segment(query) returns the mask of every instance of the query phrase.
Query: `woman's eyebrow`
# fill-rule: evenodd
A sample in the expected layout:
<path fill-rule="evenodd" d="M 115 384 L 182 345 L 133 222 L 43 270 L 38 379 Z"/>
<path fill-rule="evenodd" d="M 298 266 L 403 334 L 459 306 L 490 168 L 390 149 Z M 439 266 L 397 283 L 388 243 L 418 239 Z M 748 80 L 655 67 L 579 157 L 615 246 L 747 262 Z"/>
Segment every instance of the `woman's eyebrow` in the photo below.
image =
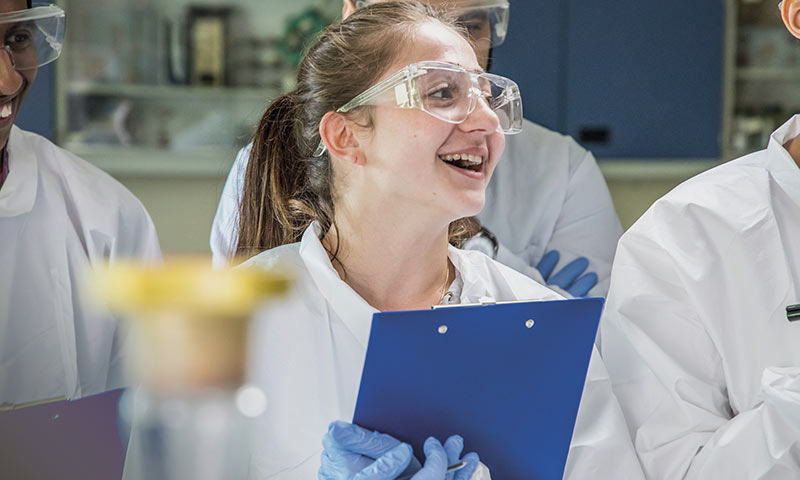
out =
<path fill-rule="evenodd" d="M 451 62 L 452 64 L 457 66 L 465 70 L 470 72 L 479 74 L 486 73 L 481 67 L 475 68 L 473 68 L 467 67 L 456 62 Z"/>

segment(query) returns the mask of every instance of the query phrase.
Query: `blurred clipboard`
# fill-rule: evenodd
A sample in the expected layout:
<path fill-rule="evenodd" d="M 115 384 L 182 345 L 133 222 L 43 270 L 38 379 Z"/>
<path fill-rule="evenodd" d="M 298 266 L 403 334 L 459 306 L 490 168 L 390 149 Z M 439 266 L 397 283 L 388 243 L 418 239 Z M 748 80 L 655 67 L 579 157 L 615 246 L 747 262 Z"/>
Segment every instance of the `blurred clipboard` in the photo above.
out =
<path fill-rule="evenodd" d="M 381 312 L 374 315 L 353 423 L 389 434 L 412 445 L 417 456 L 422 456 L 422 444 L 429 435 L 443 441 L 453 433 L 465 437 L 465 452 L 476 451 L 496 479 L 562 479 L 563 473 L 603 303 L 601 297 L 576 300 L 519 302 L 402 312 Z"/>
<path fill-rule="evenodd" d="M 124 457 L 124 448 L 118 425 L 118 402 L 124 390 L 114 390 L 72 401 L 64 400 L 0 412 L 0 478 L 19 479 L 121 479 Z"/>

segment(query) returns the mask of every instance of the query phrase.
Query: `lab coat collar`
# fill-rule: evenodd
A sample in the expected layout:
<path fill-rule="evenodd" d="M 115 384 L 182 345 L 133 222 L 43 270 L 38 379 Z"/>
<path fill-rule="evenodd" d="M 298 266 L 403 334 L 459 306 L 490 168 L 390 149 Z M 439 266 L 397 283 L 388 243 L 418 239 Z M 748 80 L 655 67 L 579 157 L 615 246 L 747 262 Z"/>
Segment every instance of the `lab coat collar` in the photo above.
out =
<path fill-rule="evenodd" d="M 35 153 L 28 145 L 20 130 L 14 125 L 11 130 L 8 142 L 8 176 L 0 191 L 0 217 L 11 217 L 30 212 L 33 208 L 36 199 L 38 180 L 38 165 Z"/>
<path fill-rule="evenodd" d="M 371 306 L 346 283 L 342 280 L 330 261 L 329 257 L 320 240 L 321 228 L 317 222 L 313 222 L 306 230 L 301 238 L 299 253 L 314 282 L 324 298 L 328 302 L 335 313 L 342 320 L 358 342 L 366 349 L 368 343 L 371 326 L 372 317 L 378 310 Z"/>
<path fill-rule="evenodd" d="M 484 275 L 479 274 L 476 270 L 478 266 L 473 264 L 468 256 L 462 251 L 449 244 L 448 254 L 450 259 L 463 282 L 459 303 L 478 303 L 484 300 L 497 301 L 496 294 L 489 286 Z"/>
<path fill-rule="evenodd" d="M 800 115 L 796 115 L 772 133 L 767 149 L 767 162 L 770 173 L 784 191 L 800 206 L 800 169 L 789 153 L 784 147 L 785 144 L 800 134 Z"/>
<path fill-rule="evenodd" d="M 318 223 L 314 222 L 305 230 L 300 243 L 300 255 L 318 289 L 336 314 L 345 324 L 360 344 L 366 349 L 369 338 L 372 316 L 379 311 L 370 305 L 346 283 L 342 280 L 330 261 L 329 257 L 320 240 L 321 229 Z M 476 303 L 485 299 L 497 300 L 498 292 L 491 288 L 487 280 L 487 272 L 480 273 L 481 267 L 486 270 L 485 262 L 476 263 L 471 261 L 469 256 L 453 246 L 449 246 L 448 255 L 463 283 L 459 303 Z M 506 285 L 508 292 L 503 296 L 511 296 L 513 291 L 510 285 Z"/>

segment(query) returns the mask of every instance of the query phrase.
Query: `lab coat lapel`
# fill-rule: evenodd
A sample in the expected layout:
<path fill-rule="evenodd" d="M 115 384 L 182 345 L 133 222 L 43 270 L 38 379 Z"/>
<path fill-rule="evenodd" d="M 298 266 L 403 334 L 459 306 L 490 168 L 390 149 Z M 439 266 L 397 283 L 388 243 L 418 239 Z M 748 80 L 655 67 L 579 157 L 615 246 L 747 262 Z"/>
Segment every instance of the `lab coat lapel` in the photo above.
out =
<path fill-rule="evenodd" d="M 50 351 L 47 355 L 58 355 L 64 368 L 66 388 L 66 399 L 80 398 L 82 394 L 78 371 L 77 348 L 73 299 L 72 285 L 68 278 L 80 278 L 84 277 L 74 270 L 75 266 L 70 263 L 67 243 L 64 241 L 64 247 L 51 257 L 53 263 L 50 269 L 50 274 L 53 285 L 52 293 L 54 300 L 56 327 L 59 334 L 59 351 Z M 69 277 L 63 274 L 69 272 Z"/>
<path fill-rule="evenodd" d="M 343 322 L 361 346 L 366 349 L 368 343 L 371 326 L 372 316 L 379 311 L 371 306 L 340 278 L 319 239 L 319 225 L 315 222 L 306 229 L 301 240 L 300 255 L 317 287 L 334 312 Z"/>
<path fill-rule="evenodd" d="M 800 115 L 796 115 L 774 132 L 770 139 L 767 151 L 767 167 L 773 177 L 780 186 L 783 191 L 791 198 L 796 205 L 800 208 L 800 169 L 797 164 L 788 152 L 783 146 L 788 142 L 800 134 Z"/>
<path fill-rule="evenodd" d="M 38 177 L 38 165 L 35 153 L 29 146 L 16 126 L 13 126 L 11 131 L 8 143 L 8 157 L 9 167 L 8 176 L 0 191 L 0 217 L 11 217 L 30 212 L 34 205 L 37 193 Z"/>

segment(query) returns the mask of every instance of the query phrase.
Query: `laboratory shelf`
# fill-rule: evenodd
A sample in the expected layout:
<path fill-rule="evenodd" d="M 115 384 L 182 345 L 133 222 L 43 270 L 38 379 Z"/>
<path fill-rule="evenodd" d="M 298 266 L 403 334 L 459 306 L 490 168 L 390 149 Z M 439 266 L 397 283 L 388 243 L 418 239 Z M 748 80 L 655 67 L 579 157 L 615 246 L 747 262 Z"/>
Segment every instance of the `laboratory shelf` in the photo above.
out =
<path fill-rule="evenodd" d="M 717 158 L 648 158 L 644 159 L 624 158 L 604 158 L 598 160 L 598 164 L 607 182 L 668 181 L 680 182 L 721 164 L 724 160 Z"/>
<path fill-rule="evenodd" d="M 796 81 L 800 80 L 800 67 L 785 68 L 763 67 L 738 67 L 736 74 L 737 80 L 744 81 Z"/>
<path fill-rule="evenodd" d="M 274 88 L 230 87 L 211 87 L 180 85 L 148 85 L 117 83 L 102 83 L 94 82 L 74 81 L 69 84 L 68 93 L 75 95 L 117 97 L 158 100 L 174 100 L 197 101 L 211 100 L 226 101 L 244 101 L 265 102 L 278 96 L 281 92 Z"/>
<path fill-rule="evenodd" d="M 154 177 L 174 176 L 185 177 L 226 177 L 233 163 L 237 150 L 228 148 L 206 148 L 195 151 L 177 151 L 153 148 L 97 145 L 70 142 L 63 147 L 113 176 Z"/>

